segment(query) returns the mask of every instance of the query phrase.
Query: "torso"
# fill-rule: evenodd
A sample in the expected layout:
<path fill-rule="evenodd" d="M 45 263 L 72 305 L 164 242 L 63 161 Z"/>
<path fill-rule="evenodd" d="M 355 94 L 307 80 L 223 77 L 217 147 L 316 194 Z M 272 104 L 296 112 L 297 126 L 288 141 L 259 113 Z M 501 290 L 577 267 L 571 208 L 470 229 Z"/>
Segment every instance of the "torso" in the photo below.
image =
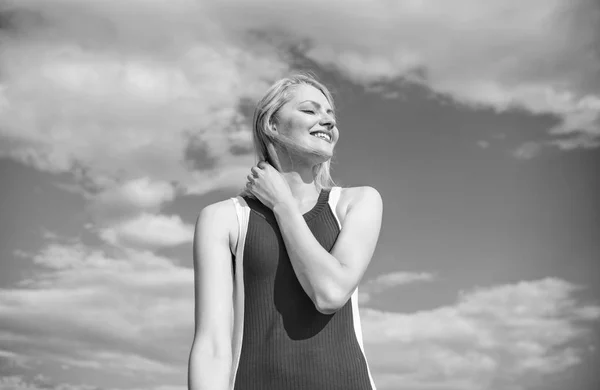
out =
<path fill-rule="evenodd" d="M 233 377 L 235 390 L 280 390 L 284 388 L 292 390 L 365 390 L 374 388 L 362 346 L 359 324 L 360 320 L 357 303 L 358 296 L 354 294 L 339 310 L 331 314 L 324 314 L 318 311 L 298 280 L 284 243 L 276 218 L 272 211 L 258 200 L 243 197 L 250 210 L 242 252 L 238 250 L 234 259 L 234 276 L 236 285 L 242 283 L 243 289 L 239 289 L 236 302 L 242 302 L 243 307 L 237 315 L 241 338 L 238 351 L 234 356 Z M 353 205 L 359 202 L 363 187 L 347 189 L 341 189 L 335 210 L 329 207 L 329 190 L 321 190 L 318 200 L 300 205 L 299 209 L 314 237 L 326 251 L 330 253 L 342 228 L 342 221 Z M 230 231 L 231 243 L 238 244 L 237 222 Z M 240 308 L 234 302 L 234 308 Z"/>

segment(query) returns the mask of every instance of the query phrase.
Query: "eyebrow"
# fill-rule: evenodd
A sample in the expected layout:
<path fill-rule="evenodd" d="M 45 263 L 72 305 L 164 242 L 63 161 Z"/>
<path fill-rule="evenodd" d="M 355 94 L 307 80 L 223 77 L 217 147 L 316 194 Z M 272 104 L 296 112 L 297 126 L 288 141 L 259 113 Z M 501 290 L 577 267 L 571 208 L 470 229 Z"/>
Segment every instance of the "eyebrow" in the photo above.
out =
<path fill-rule="evenodd" d="M 301 102 L 300 101 L 299 105 L 306 102 L 312 103 L 315 106 L 319 108 L 322 106 L 318 103 L 314 101 L 310 100 L 306 100 Z M 327 114 L 328 113 L 334 114 L 334 112 L 331 108 L 327 110 Z"/>

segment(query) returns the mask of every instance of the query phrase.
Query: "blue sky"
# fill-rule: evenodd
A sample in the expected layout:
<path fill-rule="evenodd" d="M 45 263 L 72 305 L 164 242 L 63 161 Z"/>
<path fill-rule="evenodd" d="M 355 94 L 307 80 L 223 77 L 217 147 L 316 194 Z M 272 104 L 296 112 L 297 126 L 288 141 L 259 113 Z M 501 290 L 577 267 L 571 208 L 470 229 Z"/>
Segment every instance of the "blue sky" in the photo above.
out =
<path fill-rule="evenodd" d="M 0 219 L 5 222 L 0 234 L 0 390 L 185 389 L 188 352 L 193 334 L 193 283 L 191 248 L 194 221 L 203 206 L 236 195 L 254 162 L 249 125 L 253 105 L 273 81 L 297 70 L 312 70 L 335 94 L 340 137 L 333 165 L 333 178 L 342 186 L 370 185 L 378 189 L 384 201 L 383 227 L 378 247 L 359 290 L 366 352 L 379 389 L 417 390 L 594 389 L 599 386 L 600 304 L 599 270 L 600 167 L 600 7 L 591 0 L 404 2 L 374 1 L 288 2 L 279 1 L 107 0 L 7 0 L 0 7 Z"/>

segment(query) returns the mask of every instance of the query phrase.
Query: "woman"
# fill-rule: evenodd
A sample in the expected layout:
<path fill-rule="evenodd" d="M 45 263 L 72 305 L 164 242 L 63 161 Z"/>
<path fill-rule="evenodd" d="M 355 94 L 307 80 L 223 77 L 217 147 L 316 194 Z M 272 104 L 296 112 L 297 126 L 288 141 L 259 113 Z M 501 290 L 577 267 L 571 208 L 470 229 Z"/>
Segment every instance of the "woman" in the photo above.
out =
<path fill-rule="evenodd" d="M 240 196 L 206 206 L 197 219 L 194 242 L 195 296 L 195 335 L 189 362 L 189 389 L 194 390 L 358 390 L 375 389 L 364 354 L 357 303 L 357 287 L 372 257 L 379 235 L 382 216 L 382 201 L 378 192 L 370 187 L 339 188 L 334 186 L 329 173 L 331 159 L 339 137 L 331 94 L 324 86 L 309 76 L 299 75 L 276 82 L 257 106 L 254 117 L 254 143 L 260 162 L 251 169 L 245 191 Z"/>

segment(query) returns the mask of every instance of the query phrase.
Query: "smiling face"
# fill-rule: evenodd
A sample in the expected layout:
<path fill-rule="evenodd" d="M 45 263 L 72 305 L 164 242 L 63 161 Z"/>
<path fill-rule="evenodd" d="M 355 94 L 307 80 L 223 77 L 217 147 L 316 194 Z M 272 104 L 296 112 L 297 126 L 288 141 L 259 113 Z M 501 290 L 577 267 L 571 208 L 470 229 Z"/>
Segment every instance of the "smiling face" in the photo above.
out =
<path fill-rule="evenodd" d="M 330 103 L 324 94 L 313 86 L 305 84 L 296 85 L 291 99 L 279 109 L 275 117 L 275 127 L 277 132 L 287 137 L 295 143 L 309 148 L 319 150 L 330 158 L 333 154 L 334 147 L 338 140 L 339 136 L 334 113 Z"/>

